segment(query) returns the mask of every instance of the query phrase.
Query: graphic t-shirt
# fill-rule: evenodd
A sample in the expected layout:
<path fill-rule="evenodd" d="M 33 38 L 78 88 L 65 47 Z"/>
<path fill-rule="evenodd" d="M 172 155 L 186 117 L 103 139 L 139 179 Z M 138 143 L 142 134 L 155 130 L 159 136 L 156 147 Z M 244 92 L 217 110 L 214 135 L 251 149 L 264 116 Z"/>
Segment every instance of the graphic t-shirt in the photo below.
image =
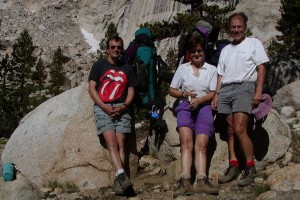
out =
<path fill-rule="evenodd" d="M 97 91 L 100 98 L 103 102 L 108 103 L 113 102 L 120 103 L 125 101 L 127 94 L 127 87 L 136 87 L 136 80 L 131 66 L 126 64 L 114 65 L 108 62 L 107 59 L 104 59 L 96 61 L 92 67 L 89 77 L 89 80 L 94 80 L 97 84 Z"/>

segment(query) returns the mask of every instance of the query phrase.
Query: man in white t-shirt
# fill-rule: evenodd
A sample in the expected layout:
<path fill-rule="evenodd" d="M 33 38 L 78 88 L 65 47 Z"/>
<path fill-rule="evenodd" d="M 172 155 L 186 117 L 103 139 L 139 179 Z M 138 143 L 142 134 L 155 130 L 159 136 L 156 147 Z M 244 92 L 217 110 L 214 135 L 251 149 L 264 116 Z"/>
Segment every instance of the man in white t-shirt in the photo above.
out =
<path fill-rule="evenodd" d="M 216 94 L 212 102 L 212 107 L 225 116 L 228 127 L 228 138 L 229 166 L 225 171 L 224 175 L 219 177 L 219 183 L 226 183 L 231 181 L 239 176 L 239 168 L 240 166 L 234 148 L 234 141 L 235 135 L 240 145 L 246 160 L 242 178 L 239 180 L 238 185 L 242 187 L 249 185 L 254 181 L 254 176 L 256 172 L 253 146 L 252 142 L 247 133 L 247 127 L 251 110 L 261 102 L 263 86 L 266 74 L 266 69 L 264 63 L 269 61 L 262 44 L 258 39 L 246 37 L 247 17 L 243 12 L 233 14 L 229 17 L 230 27 L 230 33 L 233 39 L 232 43 L 228 45 L 222 50 L 217 68 L 218 76 Z"/>

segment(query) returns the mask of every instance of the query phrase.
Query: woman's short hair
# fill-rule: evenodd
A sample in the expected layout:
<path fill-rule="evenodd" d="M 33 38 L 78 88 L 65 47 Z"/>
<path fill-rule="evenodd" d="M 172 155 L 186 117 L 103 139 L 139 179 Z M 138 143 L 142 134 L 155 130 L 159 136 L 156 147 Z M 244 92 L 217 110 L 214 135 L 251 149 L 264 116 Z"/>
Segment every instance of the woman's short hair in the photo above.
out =
<path fill-rule="evenodd" d="M 202 37 L 199 35 L 194 35 L 190 36 L 190 37 L 187 42 L 187 46 L 189 51 L 193 49 L 194 49 L 199 43 L 203 50 L 206 50 L 206 40 Z"/>

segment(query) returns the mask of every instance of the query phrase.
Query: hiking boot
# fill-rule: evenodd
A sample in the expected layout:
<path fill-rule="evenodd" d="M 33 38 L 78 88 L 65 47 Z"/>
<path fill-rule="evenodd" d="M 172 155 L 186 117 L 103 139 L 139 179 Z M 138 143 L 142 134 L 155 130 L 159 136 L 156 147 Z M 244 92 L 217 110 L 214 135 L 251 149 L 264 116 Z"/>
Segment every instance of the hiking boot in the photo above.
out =
<path fill-rule="evenodd" d="M 173 197 L 175 198 L 179 196 L 185 196 L 190 195 L 194 193 L 193 188 L 191 184 L 190 179 L 185 179 L 181 177 L 177 183 L 179 185 L 177 189 L 176 190 L 175 192 L 174 190 Z"/>
<path fill-rule="evenodd" d="M 114 191 L 116 195 L 124 195 L 124 192 L 121 185 L 117 179 L 117 176 L 114 181 L 113 190 Z"/>
<path fill-rule="evenodd" d="M 229 167 L 224 171 L 224 175 L 219 176 L 218 181 L 221 184 L 230 182 L 234 179 L 238 177 L 239 173 L 239 168 L 235 166 L 231 165 L 229 165 Z"/>
<path fill-rule="evenodd" d="M 246 166 L 242 174 L 242 178 L 239 180 L 238 185 L 238 186 L 243 187 L 247 186 L 254 182 L 255 174 L 256 174 L 256 170 L 255 166 Z"/>
<path fill-rule="evenodd" d="M 133 185 L 128 177 L 125 173 L 123 173 L 119 174 L 116 178 L 115 181 L 119 183 L 117 184 L 114 185 L 116 185 L 118 190 L 119 190 L 119 186 L 117 185 L 119 184 L 123 191 L 127 190 L 129 187 L 133 186 Z"/>
<path fill-rule="evenodd" d="M 195 193 L 200 193 L 213 194 L 218 195 L 219 193 L 219 189 L 215 188 L 212 183 L 211 183 L 207 177 L 204 177 L 200 179 L 197 179 L 197 182 L 195 187 L 194 190 Z"/>

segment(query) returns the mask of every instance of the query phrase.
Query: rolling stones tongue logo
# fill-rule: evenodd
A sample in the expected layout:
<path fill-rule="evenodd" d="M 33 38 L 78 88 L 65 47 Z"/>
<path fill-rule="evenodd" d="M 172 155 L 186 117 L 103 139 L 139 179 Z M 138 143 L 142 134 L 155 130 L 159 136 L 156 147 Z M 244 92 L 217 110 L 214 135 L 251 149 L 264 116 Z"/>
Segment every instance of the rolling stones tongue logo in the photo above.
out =
<path fill-rule="evenodd" d="M 126 87 L 127 83 L 127 79 L 126 74 L 122 71 L 117 71 L 112 69 L 110 70 L 109 70 L 100 78 L 101 86 L 99 89 L 98 94 L 102 101 L 107 102 L 111 102 L 120 98 L 121 97 L 123 92 Z"/>

